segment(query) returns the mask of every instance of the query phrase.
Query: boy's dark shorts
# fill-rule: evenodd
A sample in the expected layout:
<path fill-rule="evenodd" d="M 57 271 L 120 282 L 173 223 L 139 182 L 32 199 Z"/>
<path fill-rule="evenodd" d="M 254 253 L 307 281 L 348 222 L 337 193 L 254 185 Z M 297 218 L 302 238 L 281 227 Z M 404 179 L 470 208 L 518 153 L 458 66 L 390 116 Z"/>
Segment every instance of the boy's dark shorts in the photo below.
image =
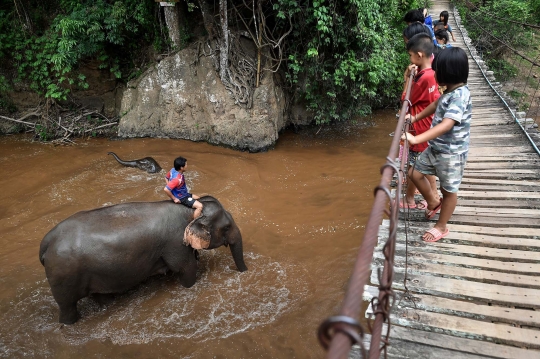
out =
<path fill-rule="evenodd" d="M 189 208 L 193 208 L 193 206 L 196 200 L 193 198 L 191 193 L 189 193 L 189 194 L 181 199 L 180 200 L 181 204 L 182 204 L 188 207 Z"/>

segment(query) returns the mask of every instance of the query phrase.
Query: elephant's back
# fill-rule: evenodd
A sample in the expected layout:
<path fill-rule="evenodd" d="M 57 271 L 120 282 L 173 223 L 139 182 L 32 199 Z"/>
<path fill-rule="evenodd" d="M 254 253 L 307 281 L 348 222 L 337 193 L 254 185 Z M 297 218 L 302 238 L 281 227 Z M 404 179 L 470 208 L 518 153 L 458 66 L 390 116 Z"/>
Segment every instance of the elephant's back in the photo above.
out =
<path fill-rule="evenodd" d="M 175 217 L 181 217 L 181 213 L 177 212 L 184 206 L 165 201 L 159 202 L 134 202 L 115 205 L 76 213 L 56 225 L 43 239 L 40 246 L 40 262 L 44 262 L 46 257 L 57 257 L 64 261 L 68 257 L 81 261 L 88 260 L 88 257 L 103 256 L 103 261 L 123 260 L 128 261 L 136 259 L 130 257 L 143 256 L 150 251 L 159 251 L 171 237 L 181 235 L 178 240 L 182 240 L 183 229 L 187 223 L 183 224 L 181 220 L 171 220 Z M 112 258 L 111 253 L 124 253 L 120 258 Z"/>

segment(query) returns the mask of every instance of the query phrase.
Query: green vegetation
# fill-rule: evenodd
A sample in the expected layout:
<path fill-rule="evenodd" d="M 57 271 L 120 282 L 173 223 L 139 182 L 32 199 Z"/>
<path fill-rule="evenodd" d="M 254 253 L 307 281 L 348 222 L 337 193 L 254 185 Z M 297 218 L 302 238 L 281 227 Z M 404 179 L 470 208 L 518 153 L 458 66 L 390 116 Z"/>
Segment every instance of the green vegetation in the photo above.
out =
<path fill-rule="evenodd" d="M 493 72 L 498 81 L 502 82 L 502 89 L 511 97 L 510 105 L 520 111 L 527 112 L 526 116 L 530 118 L 537 118 L 540 109 L 537 105 L 537 94 L 539 86 L 540 70 L 537 64 L 540 58 L 540 31 L 535 27 L 539 24 L 540 8 L 540 0 L 503 0 L 493 1 L 471 0 L 458 0 L 458 7 L 465 25 L 476 49 L 481 53 L 484 60 Z"/>
<path fill-rule="evenodd" d="M 538 17 L 540 13 L 540 0 L 527 1 L 523 0 L 502 0 L 494 1 L 472 0 L 458 0 L 457 4 L 465 26 L 476 48 L 481 52 L 484 59 L 493 70 L 497 78 L 501 81 L 508 81 L 518 75 L 524 64 L 521 58 L 514 56 L 514 49 L 534 60 L 539 54 L 539 48 L 538 31 L 532 27 L 521 25 L 525 24 L 538 24 Z"/>
<path fill-rule="evenodd" d="M 279 65 L 287 80 L 284 86 L 296 101 L 304 102 L 313 111 L 317 123 L 321 124 L 350 119 L 368 113 L 374 108 L 396 103 L 401 87 L 401 75 L 408 60 L 400 33 L 405 25 L 401 20 L 407 10 L 421 6 L 417 0 L 277 0 L 260 4 L 266 27 L 277 34 L 286 34 L 280 44 Z M 90 60 L 98 60 L 100 68 L 107 69 L 123 82 L 139 76 L 144 70 L 140 64 L 149 62 L 147 49 L 153 46 L 158 53 L 171 47 L 159 5 L 152 1 L 126 0 L 18 0 L 0 3 L 0 76 L 0 106 L 4 107 L 3 96 L 15 83 L 23 83 L 47 99 L 54 100 L 66 99 L 71 90 L 88 88 L 87 78 L 78 71 L 82 64 Z M 219 24 L 209 25 L 207 20 L 219 22 L 219 6 L 209 1 L 203 1 L 179 3 L 183 12 L 191 11 L 189 18 L 193 24 L 180 26 L 182 43 L 194 40 L 192 28 L 198 27 L 219 38 Z M 250 15 L 251 1 L 229 1 L 229 29 L 256 32 Z M 205 17 L 201 8 L 215 10 L 214 15 Z M 35 128 L 40 138 L 47 139 L 47 131 Z M 188 18 L 185 13 L 179 19 Z"/>
<path fill-rule="evenodd" d="M 507 61 L 503 59 L 488 59 L 486 63 L 490 69 L 494 72 L 494 76 L 499 80 L 504 82 L 509 80 L 517 75 L 518 69 Z"/>
<path fill-rule="evenodd" d="M 67 94 L 74 88 L 88 88 L 85 77 L 77 71 L 81 62 L 90 59 L 99 59 L 101 68 L 108 68 L 117 78 L 128 77 L 133 65 L 133 58 L 137 58 L 141 43 L 151 43 L 155 33 L 159 33 L 153 22 L 154 2 L 127 0 L 113 2 L 102 0 L 48 0 L 42 1 L 30 0 L 26 1 L 4 2 L 0 6 L 0 57 L 4 66 L 1 70 L 7 73 L 15 73 L 10 77 L 12 82 L 26 81 L 31 89 L 47 98 L 58 99 L 66 99 Z M 1 77 L 0 86 L 7 86 L 5 77 Z"/>
<path fill-rule="evenodd" d="M 394 100 L 401 89 L 401 76 L 408 59 L 404 48 L 401 31 L 405 24 L 401 20 L 405 12 L 411 7 L 418 7 L 418 4 L 403 4 L 396 0 L 381 1 L 371 0 L 322 0 L 308 1 L 280 0 L 274 7 L 278 12 L 278 18 L 293 17 L 293 23 L 297 24 L 289 41 L 291 45 L 288 55 L 288 79 L 295 89 L 296 95 L 305 100 L 314 114 L 317 123 L 326 123 L 338 120 L 346 120 L 355 116 L 368 114 L 372 107 L 377 107 Z"/>

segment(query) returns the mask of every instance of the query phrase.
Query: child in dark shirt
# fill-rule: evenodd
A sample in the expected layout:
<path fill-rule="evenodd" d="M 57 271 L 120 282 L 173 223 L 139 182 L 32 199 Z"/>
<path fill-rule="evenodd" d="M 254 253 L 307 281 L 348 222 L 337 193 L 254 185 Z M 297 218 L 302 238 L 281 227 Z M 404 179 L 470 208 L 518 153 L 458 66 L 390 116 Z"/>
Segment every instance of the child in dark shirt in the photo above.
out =
<path fill-rule="evenodd" d="M 189 193 L 185 180 L 184 173 L 187 166 L 187 161 L 184 157 L 179 157 L 174 160 L 174 167 L 166 174 L 166 182 L 167 184 L 164 189 L 168 197 L 169 197 L 176 203 L 180 203 L 190 208 L 195 208 L 194 219 L 198 218 L 201 215 L 203 207 L 202 203 L 198 201 L 199 196 Z"/>

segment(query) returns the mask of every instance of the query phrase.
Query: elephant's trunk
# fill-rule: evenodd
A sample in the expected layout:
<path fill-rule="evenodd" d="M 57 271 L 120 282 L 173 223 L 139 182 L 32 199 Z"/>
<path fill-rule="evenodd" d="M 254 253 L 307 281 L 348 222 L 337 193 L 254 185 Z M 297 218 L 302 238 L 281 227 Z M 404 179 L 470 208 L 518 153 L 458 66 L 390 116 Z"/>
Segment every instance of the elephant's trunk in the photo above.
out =
<path fill-rule="evenodd" d="M 113 152 L 108 152 L 108 155 L 113 155 L 117 162 L 125 166 L 130 167 L 136 167 L 137 165 L 136 161 L 125 161 L 121 159 Z"/>
<path fill-rule="evenodd" d="M 229 243 L 232 256 L 237 267 L 240 272 L 243 272 L 248 270 L 243 258 L 243 250 L 242 237 L 238 227 L 230 230 L 231 232 L 229 238 Z"/>

